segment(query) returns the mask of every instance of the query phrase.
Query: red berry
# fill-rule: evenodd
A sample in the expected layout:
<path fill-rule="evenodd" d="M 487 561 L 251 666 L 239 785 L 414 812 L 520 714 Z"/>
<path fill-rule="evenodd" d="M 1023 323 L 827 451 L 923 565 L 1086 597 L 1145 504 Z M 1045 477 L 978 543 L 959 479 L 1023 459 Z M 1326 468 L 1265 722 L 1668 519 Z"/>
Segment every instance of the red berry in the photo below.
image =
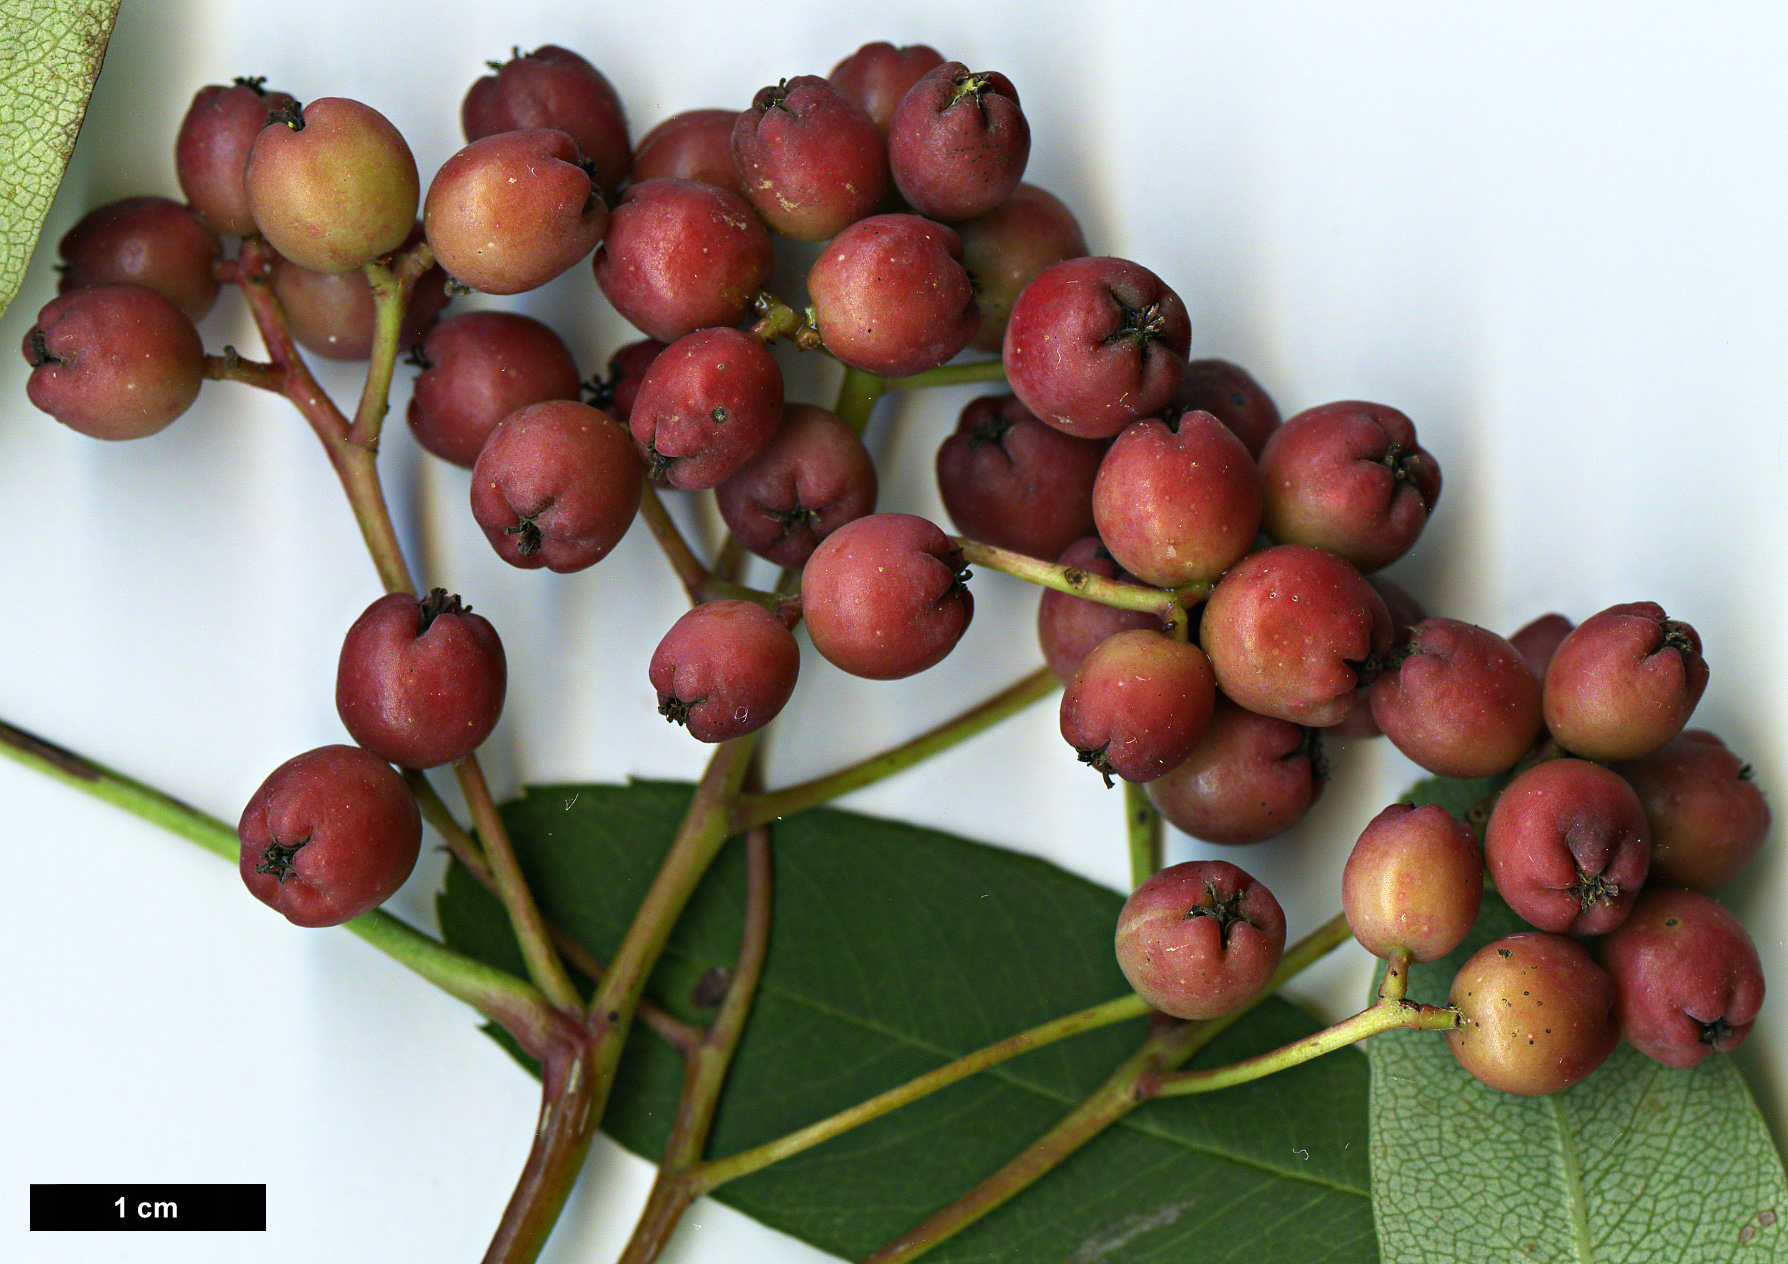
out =
<path fill-rule="evenodd" d="M 249 800 L 239 823 L 241 877 L 251 893 L 300 927 L 334 926 L 366 913 L 392 896 L 412 872 L 420 851 L 421 823 L 417 803 L 401 776 L 376 755 L 360 747 L 332 744 L 292 758 L 274 771 Z"/>
<path fill-rule="evenodd" d="M 355 740 L 387 761 L 408 768 L 428 768 L 456 761 L 473 752 L 500 718 L 506 687 L 506 665 L 501 644 L 491 624 L 438 587 L 421 600 L 406 593 L 392 593 L 372 603 L 349 630 L 339 659 L 336 698 L 339 716 Z"/>

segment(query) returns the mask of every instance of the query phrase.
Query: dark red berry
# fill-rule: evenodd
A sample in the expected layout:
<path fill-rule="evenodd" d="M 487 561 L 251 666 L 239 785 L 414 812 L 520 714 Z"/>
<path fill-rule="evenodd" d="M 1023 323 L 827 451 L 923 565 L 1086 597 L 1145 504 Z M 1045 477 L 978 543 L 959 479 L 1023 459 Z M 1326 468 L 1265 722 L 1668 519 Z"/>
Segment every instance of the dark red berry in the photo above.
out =
<path fill-rule="evenodd" d="M 410 875 L 420 853 L 421 821 L 416 801 L 401 776 L 375 754 L 356 746 L 329 745 L 292 758 L 275 770 L 252 796 L 239 821 L 240 875 L 251 893 L 295 924 L 307 927 L 334 926 L 368 912 L 393 895 Z"/>
<path fill-rule="evenodd" d="M 339 716 L 355 741 L 388 762 L 409 768 L 428 768 L 456 761 L 473 752 L 491 732 L 501 714 L 506 686 L 506 665 L 501 643 L 489 622 L 438 588 L 420 600 L 406 593 L 392 593 L 374 602 L 348 630 L 338 664 L 336 702 Z"/>

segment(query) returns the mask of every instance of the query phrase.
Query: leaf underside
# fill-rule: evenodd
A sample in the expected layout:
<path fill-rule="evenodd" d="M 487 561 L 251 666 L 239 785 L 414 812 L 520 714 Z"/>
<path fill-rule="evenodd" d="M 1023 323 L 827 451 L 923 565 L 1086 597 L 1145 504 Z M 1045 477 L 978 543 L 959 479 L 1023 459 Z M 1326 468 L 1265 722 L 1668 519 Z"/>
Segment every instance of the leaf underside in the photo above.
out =
<path fill-rule="evenodd" d="M 1782 1218 L 1788 1214 L 1788 1184 L 1765 1123 L 1730 1058 L 1715 1053 L 1694 1070 L 1667 1069 L 1622 1043 L 1607 1063 L 1578 1086 L 1541 1099 L 1513 1097 L 1484 1087 L 1462 1070 L 1441 1041 L 1369 1041 L 1374 1205 L 1386 1264 L 1464 1261 L 1532 1261 L 1538 1264 L 1654 1264 L 1664 1261 L 1788 1261 Z M 1442 960 L 1411 969 L 1409 995 L 1418 1001 L 1444 1004 L 1453 976 L 1466 957 L 1492 938 L 1530 928 L 1491 894 L 1477 924 L 1461 948 Z M 1439 781 L 1418 785 L 1412 802 L 1439 801 L 1452 810 L 1482 791 Z"/>
<path fill-rule="evenodd" d="M 775 921 L 763 982 L 718 1111 L 709 1154 L 724 1155 L 767 1141 L 1032 1025 L 1127 993 L 1110 944 L 1121 897 L 1036 860 L 938 832 L 830 809 L 782 820 L 774 829 Z M 1336 1264 L 1377 1259 L 1367 1184 L 1365 1058 L 1351 1049 L 1278 1076 L 1217 1093 L 1150 1104 L 1132 1113 L 1021 1196 L 932 1252 L 937 1261 L 1060 1260 L 1076 1264 L 1179 1260 Z M 720 1200 L 835 1255 L 858 1258 L 926 1217 L 996 1170 L 1097 1085 L 1143 1038 L 1141 1021 L 1093 1032 L 1035 1051 L 715 1192 Z M 502 810 L 543 911 L 603 958 L 612 953 L 668 845 L 691 791 L 685 784 L 535 787 Z M 742 849 L 733 843 L 723 852 L 675 931 L 648 991 L 679 1016 L 705 1023 L 715 1012 L 690 1003 L 698 978 L 735 958 L 744 893 Z M 681 1084 L 681 1060 L 660 1040 L 636 1025 L 604 1125 L 622 1144 L 656 1161 Z M 523 966 L 499 906 L 457 867 L 439 901 L 441 927 L 452 945 L 519 974 Z M 1218 1065 L 1294 1040 L 1319 1026 L 1295 1007 L 1270 999 L 1192 1064 Z"/>
<path fill-rule="evenodd" d="M 0 313 L 4 312 L 17 292 L 78 135 L 93 84 L 98 75 L 119 6 L 118 0 L 17 0 L 7 5 L 0 27 Z"/>

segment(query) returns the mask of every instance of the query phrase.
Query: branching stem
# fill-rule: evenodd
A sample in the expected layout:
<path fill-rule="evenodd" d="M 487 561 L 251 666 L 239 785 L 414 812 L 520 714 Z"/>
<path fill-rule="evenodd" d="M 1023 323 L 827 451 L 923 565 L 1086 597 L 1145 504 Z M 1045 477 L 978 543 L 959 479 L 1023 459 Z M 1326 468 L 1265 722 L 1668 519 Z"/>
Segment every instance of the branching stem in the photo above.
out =
<path fill-rule="evenodd" d="M 685 1078 L 676 1116 L 652 1190 L 619 1264 L 648 1264 L 658 1258 L 684 1211 L 701 1192 L 688 1177 L 701 1160 L 726 1074 L 744 1027 L 763 968 L 770 932 L 772 883 L 770 835 L 768 827 L 758 827 L 746 834 L 747 868 L 746 907 L 740 947 L 720 1011 L 705 1037 L 685 1061 Z"/>
<path fill-rule="evenodd" d="M 1200 1022 L 1181 1022 L 1158 1016 L 1141 1048 L 1088 1097 L 1058 1123 L 980 1185 L 866 1258 L 862 1264 L 897 1264 L 917 1258 L 1010 1200 L 1111 1124 L 1148 1099 L 1147 1087 L 1178 1067 L 1249 1011 L 1252 1005 L 1217 1019 Z M 1344 915 L 1338 914 L 1286 951 L 1258 1001 L 1277 990 L 1284 982 L 1351 937 Z"/>
<path fill-rule="evenodd" d="M 979 1072 L 1030 1051 L 1071 1036 L 1148 1015 L 1148 1004 L 1132 994 L 1037 1026 L 982 1049 L 802 1129 L 738 1154 L 700 1164 L 688 1174 L 692 1195 L 698 1195 L 812 1147 Z"/>
<path fill-rule="evenodd" d="M 411 787 L 425 819 L 437 830 L 451 855 L 491 893 L 500 897 L 497 883 L 476 840 L 455 817 L 423 773 L 405 769 L 405 779 Z M 705 1037 L 704 1029 L 685 1022 L 650 1000 L 642 1001 L 639 1011 L 641 1020 L 684 1057 Z M 605 967 L 582 943 L 549 919 L 544 920 L 547 932 L 563 960 L 593 982 L 599 979 Z"/>
<path fill-rule="evenodd" d="M 472 818 L 499 896 L 507 912 L 530 975 L 536 986 L 565 1013 L 581 1015 L 584 1005 L 553 946 L 543 918 L 522 873 L 507 832 L 496 809 L 475 754 L 456 762 L 454 771 Z"/>
<path fill-rule="evenodd" d="M 744 829 L 802 811 L 898 773 L 970 738 L 1060 688 L 1047 666 L 1033 672 L 981 704 L 911 740 L 824 776 L 769 792 L 741 796 L 736 807 L 735 829 Z"/>
<path fill-rule="evenodd" d="M 979 541 L 953 536 L 953 540 L 968 564 L 997 570 L 1035 584 L 1106 605 L 1158 615 L 1166 631 L 1184 628 L 1188 621 L 1187 605 L 1202 599 L 1211 589 L 1210 583 L 1194 584 L 1172 592 L 1106 578 L 1077 567 L 1065 567 Z"/>
<path fill-rule="evenodd" d="M 1295 1066 L 1377 1034 L 1398 1028 L 1417 1030 L 1450 1030 L 1458 1027 L 1459 1015 L 1456 1010 L 1403 1000 L 1382 1000 L 1352 1017 L 1312 1035 L 1262 1055 L 1225 1066 L 1163 1075 L 1152 1087 L 1151 1096 L 1165 1097 L 1207 1092 L 1254 1080 Z"/>
<path fill-rule="evenodd" d="M 510 1031 L 535 1056 L 546 1047 L 559 1024 L 544 996 L 528 983 L 447 947 L 382 910 L 375 910 L 344 924 L 345 928 Z M 240 844 L 237 831 L 225 822 L 163 792 L 9 724 L 0 721 L 0 754 L 194 843 L 235 865 L 239 860 Z"/>
<path fill-rule="evenodd" d="M 299 410 L 318 437 L 344 489 L 380 579 L 387 592 L 416 592 L 389 516 L 375 464 L 376 447 L 354 442 L 349 422 L 315 380 L 292 339 L 284 312 L 267 279 L 272 256 L 259 238 L 244 239 L 233 271 L 268 351 L 272 365 L 283 374 L 283 394 Z"/>
<path fill-rule="evenodd" d="M 204 377 L 209 380 L 231 381 L 280 394 L 284 393 L 286 378 L 284 370 L 277 365 L 242 358 L 233 346 L 226 346 L 223 355 L 207 354 L 204 360 Z"/>
<path fill-rule="evenodd" d="M 386 262 L 372 261 L 361 268 L 369 283 L 374 303 L 374 333 L 361 398 L 349 431 L 349 441 L 359 447 L 376 448 L 388 402 L 390 385 L 400 347 L 402 324 L 410 298 L 420 277 L 432 267 L 435 259 L 426 241 Z"/>

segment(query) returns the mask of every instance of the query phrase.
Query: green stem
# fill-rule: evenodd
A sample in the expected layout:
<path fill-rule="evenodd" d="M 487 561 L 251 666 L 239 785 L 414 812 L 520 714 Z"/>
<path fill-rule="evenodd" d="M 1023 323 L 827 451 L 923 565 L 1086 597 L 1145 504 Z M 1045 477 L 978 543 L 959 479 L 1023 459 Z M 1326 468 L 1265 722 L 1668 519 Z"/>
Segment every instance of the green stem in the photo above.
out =
<path fill-rule="evenodd" d="M 90 796 L 109 803 L 200 846 L 234 864 L 239 861 L 241 844 L 235 827 L 165 793 L 0 720 L 0 753 Z"/>
<path fill-rule="evenodd" d="M 772 610 L 784 599 L 744 588 L 714 574 L 701 560 L 682 534 L 651 481 L 644 480 L 640 514 L 683 587 L 690 601 L 697 604 L 723 597 L 743 597 L 769 606 Z"/>
<path fill-rule="evenodd" d="M 765 960 L 771 921 L 771 842 L 768 827 L 759 827 L 747 833 L 747 897 L 740 947 L 721 1010 L 702 1041 L 685 1062 L 685 1079 L 675 1122 L 663 1154 L 653 1188 L 619 1264 L 648 1264 L 659 1257 L 684 1211 L 701 1191 L 688 1180 L 690 1170 L 698 1164 L 710 1133 L 721 1089 L 750 1011 Z"/>
<path fill-rule="evenodd" d="M 350 424 L 314 378 L 292 339 L 283 310 L 272 290 L 267 274 L 272 259 L 264 242 L 253 237 L 243 241 L 233 270 L 274 365 L 283 375 L 282 394 L 300 411 L 319 439 L 341 482 L 385 591 L 415 593 L 413 584 L 389 515 L 375 466 L 376 448 L 352 441 Z"/>
<path fill-rule="evenodd" d="M 537 989 L 506 973 L 445 946 L 381 910 L 374 910 L 343 925 L 373 946 L 503 1026 L 532 1051 L 544 1046 L 555 1027 L 551 1008 Z M 241 844 L 235 827 L 156 789 L 4 722 L 0 722 L 0 752 L 24 765 L 194 843 L 234 865 L 239 862 Z"/>
<path fill-rule="evenodd" d="M 527 884 L 474 753 L 454 764 L 454 771 L 474 821 L 480 843 L 533 982 L 561 1011 L 581 1016 L 584 1005 L 552 943 L 543 918 Z"/>
<path fill-rule="evenodd" d="M 728 835 L 727 823 L 756 745 L 755 733 L 720 744 L 696 790 L 676 836 L 589 1006 L 570 1078 L 545 1079 L 542 1120 L 522 1178 L 512 1196 L 485 1264 L 527 1264 L 543 1245 L 576 1180 L 591 1138 L 603 1117 L 631 1024 L 648 976 L 692 893 Z M 576 1114 L 567 1114 L 560 1099 L 570 1100 Z"/>
<path fill-rule="evenodd" d="M 884 380 L 884 386 L 887 391 L 903 391 L 932 387 L 1002 381 L 1006 379 L 1002 360 L 991 360 L 959 364 L 948 364 L 905 377 Z"/>
<path fill-rule="evenodd" d="M 349 441 L 359 447 L 375 447 L 388 406 L 389 390 L 401 341 L 402 326 L 408 303 L 417 281 L 434 263 L 433 253 L 426 241 L 388 262 L 372 261 L 361 267 L 370 287 L 374 304 L 374 331 L 361 398 L 349 431 Z"/>
<path fill-rule="evenodd" d="M 226 345 L 222 355 L 206 354 L 204 361 L 204 377 L 209 380 L 229 380 L 279 394 L 284 392 L 286 376 L 284 370 L 276 365 L 242 358 L 234 346 Z"/>
<path fill-rule="evenodd" d="M 1411 958 L 1407 951 L 1398 950 L 1388 959 L 1385 972 L 1380 984 L 1377 995 L 1381 1002 L 1395 1002 L 1403 1000 L 1407 992 L 1408 974 Z"/>
<path fill-rule="evenodd" d="M 728 532 L 716 554 L 712 568 L 713 573 L 719 578 L 736 583 L 746 560 L 746 551 L 736 535 Z"/>
<path fill-rule="evenodd" d="M 631 1022 L 648 978 L 678 917 L 732 829 L 731 822 L 739 790 L 756 744 L 757 733 L 720 743 L 712 757 L 669 850 L 635 915 L 589 1006 L 586 1022 L 596 1044 L 591 1069 L 595 1082 L 591 1106 L 598 1121 L 602 1115 Z"/>
<path fill-rule="evenodd" d="M 986 1069 L 1053 1042 L 1088 1031 L 1147 1015 L 1150 1011 L 1146 1002 L 1132 994 L 1043 1024 L 986 1047 L 809 1126 L 746 1151 L 698 1165 L 689 1174 L 692 1195 L 699 1195 L 812 1147 Z"/>
<path fill-rule="evenodd" d="M 833 412 L 859 435 L 863 433 L 875 406 L 887 388 L 886 380 L 860 369 L 847 366 L 839 388 Z"/>
<path fill-rule="evenodd" d="M 1065 567 L 986 543 L 960 537 L 950 537 L 962 551 L 965 562 L 1006 573 L 1038 585 L 1109 606 L 1156 614 L 1168 631 L 1187 624 L 1186 604 L 1202 599 L 1213 586 L 1208 583 L 1194 584 L 1173 592 L 1110 579 L 1076 567 Z"/>
<path fill-rule="evenodd" d="M 864 1258 L 863 1264 L 902 1264 L 921 1255 L 968 1227 L 1024 1190 L 1140 1103 L 1136 1088 L 1149 1073 L 1173 1066 L 1191 1056 L 1204 1041 L 1210 1023 L 1159 1023 L 1135 1054 L 1118 1066 L 1107 1080 L 1042 1136 L 979 1185 L 931 1217 Z"/>
<path fill-rule="evenodd" d="M 471 834 L 459 823 L 422 771 L 405 769 L 404 776 L 415 795 L 423 815 L 441 836 L 450 854 L 494 896 L 501 900 L 500 889 L 481 848 Z M 655 1003 L 645 999 L 638 1008 L 641 1020 L 680 1054 L 686 1056 L 704 1038 L 704 1029 L 679 1019 Z M 600 979 L 604 966 L 585 946 L 548 918 L 544 922 L 553 944 L 564 961 L 593 982 Z"/>
<path fill-rule="evenodd" d="M 447 947 L 391 914 L 379 908 L 343 924 L 345 928 L 454 997 L 460 999 L 508 1031 L 529 1054 L 540 1059 L 555 1042 L 565 1039 L 563 1021 L 543 994 L 506 972 Z"/>
<path fill-rule="evenodd" d="M 900 745 L 825 776 L 772 791 L 740 796 L 735 827 L 741 829 L 766 823 L 825 802 L 898 773 L 981 732 L 1061 687 L 1047 666 L 1032 673 L 976 707 Z"/>
<path fill-rule="evenodd" d="M 642 496 L 640 512 L 642 518 L 693 601 L 701 587 L 710 577 L 709 571 L 686 541 L 649 478 L 643 478 Z"/>
<path fill-rule="evenodd" d="M 1166 1072 L 1176 1069 L 1288 980 L 1352 936 L 1344 916 L 1339 913 L 1286 951 L 1263 991 L 1254 1003 L 1223 1017 L 1202 1022 L 1180 1022 L 1159 1015 L 1141 1049 L 1117 1069 L 1103 1085 L 1029 1147 L 971 1191 L 865 1259 L 864 1264 L 894 1264 L 916 1258 L 1007 1202 L 1115 1121 L 1148 1098 L 1148 1090 Z"/>
<path fill-rule="evenodd" d="M 747 331 L 767 344 L 779 337 L 795 341 L 802 350 L 818 350 L 820 345 L 817 333 L 804 313 L 796 312 L 767 290 L 759 290 L 753 299 L 753 306 L 759 317 Z"/>
<path fill-rule="evenodd" d="M 1139 887 L 1162 867 L 1163 853 L 1163 824 L 1161 815 L 1148 798 L 1142 784 L 1124 781 L 1124 804 L 1132 889 Z"/>
<path fill-rule="evenodd" d="M 772 918 L 773 875 L 770 830 L 761 826 L 746 834 L 747 893 L 740 945 L 721 1008 L 688 1066 L 685 1093 L 665 1156 L 670 1165 L 680 1170 L 698 1161 L 705 1146 L 727 1069 L 741 1039 L 765 965 Z"/>
<path fill-rule="evenodd" d="M 1456 1010 L 1402 1000 L 1379 1002 L 1358 1014 L 1310 1036 L 1267 1053 L 1226 1066 L 1166 1074 L 1153 1086 L 1152 1095 L 1164 1097 L 1208 1092 L 1257 1079 L 1293 1067 L 1385 1031 L 1401 1028 L 1416 1030 L 1451 1030 L 1457 1028 L 1460 1016 Z"/>
<path fill-rule="evenodd" d="M 356 446 L 344 440 L 327 445 L 369 553 L 386 591 L 415 595 L 416 591 L 391 520 L 376 466 L 376 450 Z"/>

